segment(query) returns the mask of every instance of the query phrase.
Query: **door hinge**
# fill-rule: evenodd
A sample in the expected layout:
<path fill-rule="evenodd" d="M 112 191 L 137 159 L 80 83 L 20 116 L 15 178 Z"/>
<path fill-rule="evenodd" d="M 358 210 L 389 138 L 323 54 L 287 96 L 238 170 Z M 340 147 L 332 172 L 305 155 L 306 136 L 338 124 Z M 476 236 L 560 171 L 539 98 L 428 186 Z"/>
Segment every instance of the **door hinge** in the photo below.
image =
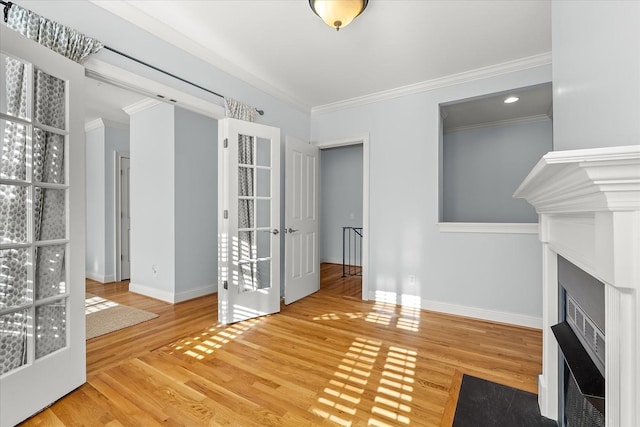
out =
<path fill-rule="evenodd" d="M 224 219 L 228 219 L 228 210 L 224 210 L 223 213 L 223 217 Z"/>
<path fill-rule="evenodd" d="M 223 148 L 228 148 L 228 138 L 225 138 L 223 144 Z"/>
<path fill-rule="evenodd" d="M 226 279 L 223 283 L 223 288 L 226 290 L 228 290 L 228 282 Z"/>

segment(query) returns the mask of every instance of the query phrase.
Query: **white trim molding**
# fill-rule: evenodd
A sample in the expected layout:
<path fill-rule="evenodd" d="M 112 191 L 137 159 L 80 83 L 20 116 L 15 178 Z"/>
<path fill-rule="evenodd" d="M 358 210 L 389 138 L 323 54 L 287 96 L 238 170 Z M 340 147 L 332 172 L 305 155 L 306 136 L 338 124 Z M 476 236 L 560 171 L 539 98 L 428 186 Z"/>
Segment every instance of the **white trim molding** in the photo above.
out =
<path fill-rule="evenodd" d="M 547 122 L 551 120 L 550 117 L 545 114 L 509 119 L 462 126 L 445 129 L 443 130 L 444 134 L 448 134 L 456 132 L 461 132 L 482 129 L 500 127 L 516 125 L 520 125 L 538 123 Z"/>
<path fill-rule="evenodd" d="M 174 297 L 174 303 L 182 302 L 200 297 L 217 293 L 218 287 L 217 283 L 214 283 L 195 289 L 183 292 L 176 293 Z"/>
<path fill-rule="evenodd" d="M 538 223 L 475 223 L 453 222 L 441 222 L 437 224 L 440 232 L 455 233 L 480 233 L 503 234 L 538 234 Z"/>
<path fill-rule="evenodd" d="M 396 88 L 333 103 L 313 107 L 310 113 L 328 113 L 390 99 L 468 82 L 497 76 L 528 69 L 551 64 L 551 52 L 536 55 L 455 74 L 450 75 Z"/>
<path fill-rule="evenodd" d="M 203 296 L 217 293 L 217 284 L 210 284 L 203 287 L 183 292 L 178 292 L 178 293 L 160 290 L 155 288 L 140 284 L 131 282 L 129 285 L 129 291 L 173 304 L 182 302 Z"/>
<path fill-rule="evenodd" d="M 549 327 L 561 321 L 558 305 L 559 287 L 557 273 L 557 258 L 559 254 L 605 284 L 605 339 L 606 343 L 605 368 L 605 425 L 610 426 L 640 426 L 640 407 L 636 404 L 640 399 L 640 275 L 640 145 L 627 146 L 554 152 L 544 156 L 520 185 L 514 196 L 525 199 L 535 207 L 540 216 L 540 239 L 543 244 L 543 368 L 539 383 L 539 402 L 542 415 L 554 419 L 559 418 L 558 397 L 560 377 L 558 370 L 558 346 Z"/>
<path fill-rule="evenodd" d="M 86 273 L 85 271 L 85 277 L 91 280 L 96 281 L 100 283 L 110 283 L 115 281 L 115 277 L 112 275 L 100 275 L 96 273 L 87 271 Z"/>
<path fill-rule="evenodd" d="M 171 304 L 175 303 L 175 294 L 172 292 L 161 290 L 148 286 L 132 282 L 129 282 L 129 291 L 135 293 L 145 296 L 163 301 Z"/>
<path fill-rule="evenodd" d="M 85 123 L 85 132 L 89 132 L 97 129 L 104 128 L 105 126 L 103 119 L 99 118 Z"/>
<path fill-rule="evenodd" d="M 472 318 L 487 321 L 538 329 L 541 329 L 542 321 L 540 317 L 529 316 L 513 313 L 448 303 L 433 300 L 421 299 L 418 307 L 414 298 L 406 298 L 406 305 L 402 301 L 398 302 L 396 297 L 393 293 L 374 291 L 370 291 L 369 295 L 369 299 L 379 302 L 387 303 L 391 302 L 406 306 L 447 314 Z"/>
<path fill-rule="evenodd" d="M 126 130 L 130 129 L 128 123 L 123 123 L 102 118 L 99 118 L 85 123 L 85 132 L 88 132 L 97 129 L 108 127 Z"/>
<path fill-rule="evenodd" d="M 149 99 L 144 99 L 136 102 L 130 105 L 121 108 L 130 116 L 140 112 L 154 107 L 158 105 L 162 104 L 162 102 L 157 100 L 147 98 Z"/>

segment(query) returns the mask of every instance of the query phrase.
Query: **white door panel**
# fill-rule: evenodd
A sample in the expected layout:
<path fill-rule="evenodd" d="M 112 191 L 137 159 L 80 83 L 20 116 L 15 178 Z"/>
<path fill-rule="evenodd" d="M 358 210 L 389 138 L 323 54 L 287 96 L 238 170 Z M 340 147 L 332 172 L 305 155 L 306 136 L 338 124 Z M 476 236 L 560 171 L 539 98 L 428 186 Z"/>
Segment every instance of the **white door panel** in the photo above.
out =
<path fill-rule="evenodd" d="M 219 221 L 218 225 L 219 255 L 218 313 L 220 323 L 232 323 L 272 313 L 278 312 L 280 307 L 280 145 L 280 131 L 276 128 L 229 118 L 219 121 L 219 158 L 218 167 Z"/>
<path fill-rule="evenodd" d="M 319 290 L 319 262 L 318 231 L 319 225 L 318 214 L 319 192 L 319 151 L 317 147 L 287 136 L 286 141 L 285 228 L 285 304 L 289 304 Z"/>
<path fill-rule="evenodd" d="M 41 124 L 34 119 L 33 102 L 28 101 L 25 114 L 16 119 L 4 103 L 0 101 L 0 143 L 24 147 L 8 154 L 15 159 L 21 158 L 22 149 L 27 154 L 19 162 L 26 172 L 19 177 L 2 173 L 0 182 L 8 192 L 15 192 L 15 198 L 2 193 L 2 208 L 23 204 L 25 234 L 16 233 L 13 225 L 0 239 L 0 268 L 3 276 L 0 281 L 0 347 L 3 351 L 0 363 L 0 426 L 12 426 L 34 414 L 84 383 L 86 378 L 85 338 L 85 213 L 83 101 L 84 67 L 0 25 L 2 97 L 6 97 L 5 74 L 9 68 L 15 71 L 16 59 L 22 64 L 27 97 L 33 93 L 34 69 L 48 74 L 39 78 L 66 95 L 56 99 L 66 104 L 65 120 Z M 50 158 L 47 166 L 49 174 L 36 174 L 37 165 L 31 154 L 36 144 L 47 147 Z M 17 144 L 12 143 L 11 126 L 17 126 L 24 130 L 25 139 Z M 2 223 L 19 224 L 15 213 L 1 219 Z"/>
<path fill-rule="evenodd" d="M 120 280 L 126 280 L 130 278 L 130 197 L 129 193 L 130 183 L 130 158 L 126 157 L 122 157 L 121 162 L 121 182 L 120 194 L 121 200 L 120 202 L 121 212 L 121 275 Z"/>

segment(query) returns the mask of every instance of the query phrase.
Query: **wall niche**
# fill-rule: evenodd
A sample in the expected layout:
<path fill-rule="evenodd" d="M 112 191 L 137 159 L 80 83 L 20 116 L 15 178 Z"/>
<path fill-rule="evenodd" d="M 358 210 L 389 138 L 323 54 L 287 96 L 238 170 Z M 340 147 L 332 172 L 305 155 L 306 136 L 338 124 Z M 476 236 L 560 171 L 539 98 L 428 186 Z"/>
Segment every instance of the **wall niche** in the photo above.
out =
<path fill-rule="evenodd" d="M 523 224 L 538 223 L 537 215 L 532 206 L 520 199 L 511 197 L 522 181 L 542 156 L 553 149 L 552 126 L 552 93 L 551 83 L 516 89 L 474 98 L 440 104 L 440 223 Z M 504 102 L 509 98 L 518 98 L 515 102 Z"/>

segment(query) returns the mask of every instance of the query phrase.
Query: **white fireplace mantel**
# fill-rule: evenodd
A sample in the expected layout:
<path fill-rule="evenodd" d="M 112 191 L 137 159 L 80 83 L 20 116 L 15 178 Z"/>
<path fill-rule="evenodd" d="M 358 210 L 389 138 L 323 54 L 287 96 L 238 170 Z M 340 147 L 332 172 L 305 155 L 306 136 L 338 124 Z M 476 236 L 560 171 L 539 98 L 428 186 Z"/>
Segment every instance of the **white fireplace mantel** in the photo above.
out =
<path fill-rule="evenodd" d="M 558 347 L 550 327 L 559 322 L 557 262 L 557 255 L 561 255 L 605 284 L 605 328 L 606 344 L 605 367 L 605 421 L 607 426 L 640 426 L 640 338 L 640 205 L 640 145 L 552 152 L 544 156 L 525 179 L 513 197 L 524 198 L 535 207 L 540 216 L 540 239 L 543 244 L 543 371 L 539 379 L 539 402 L 542 415 L 558 420 Z"/>

